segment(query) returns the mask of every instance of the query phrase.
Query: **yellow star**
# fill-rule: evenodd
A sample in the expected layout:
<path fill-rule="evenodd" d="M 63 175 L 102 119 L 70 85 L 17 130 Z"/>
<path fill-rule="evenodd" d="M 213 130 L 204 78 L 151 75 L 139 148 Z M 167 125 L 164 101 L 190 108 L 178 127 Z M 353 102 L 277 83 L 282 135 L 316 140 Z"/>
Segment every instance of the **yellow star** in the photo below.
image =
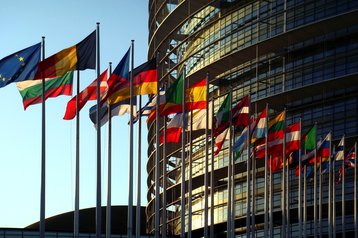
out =
<path fill-rule="evenodd" d="M 1 79 L 4 81 L 7 79 L 4 77 Z"/>
<path fill-rule="evenodd" d="M 24 58 L 23 57 L 19 57 L 19 61 L 24 61 Z"/>
<path fill-rule="evenodd" d="M 0 78 L 2 78 L 2 75 L 0 73 Z"/>
<path fill-rule="evenodd" d="M 20 64 L 23 66 L 25 66 L 25 63 Z"/>

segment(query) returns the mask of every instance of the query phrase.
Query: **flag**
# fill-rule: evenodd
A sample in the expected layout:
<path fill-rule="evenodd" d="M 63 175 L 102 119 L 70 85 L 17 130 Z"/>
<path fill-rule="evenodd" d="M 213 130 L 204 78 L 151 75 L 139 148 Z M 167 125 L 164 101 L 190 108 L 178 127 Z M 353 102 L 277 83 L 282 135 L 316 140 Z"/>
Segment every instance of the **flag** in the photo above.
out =
<path fill-rule="evenodd" d="M 4 87 L 10 83 L 17 82 L 34 79 L 35 74 L 37 69 L 37 65 L 40 60 L 41 43 L 39 43 L 19 51 L 4 58 L 0 60 L 0 87 Z"/>
<path fill-rule="evenodd" d="M 335 159 L 336 161 L 341 160 L 345 159 L 344 158 L 344 145 L 345 147 L 344 143 L 345 139 L 344 136 L 343 136 L 338 145 L 336 149 Z"/>
<path fill-rule="evenodd" d="M 272 120 L 268 122 L 268 136 L 267 141 L 268 145 L 267 146 L 268 154 L 272 156 L 273 158 L 277 157 L 281 157 L 283 152 L 283 148 L 284 128 L 285 112 L 282 112 Z M 261 139 L 255 142 L 254 150 L 257 158 L 261 158 L 265 157 L 265 142 L 264 138 L 259 138 Z M 264 134 L 260 136 L 265 136 Z"/>
<path fill-rule="evenodd" d="M 62 95 L 66 95 L 71 96 L 72 92 L 73 72 L 69 72 L 62 77 L 45 79 L 45 100 L 50 97 L 56 97 Z M 23 99 L 24 109 L 25 111 L 28 106 L 41 103 L 42 101 L 42 80 L 29 80 L 25 81 L 16 83 L 19 91 Z"/>
<path fill-rule="evenodd" d="M 303 136 L 302 141 L 303 139 L 303 147 L 305 151 L 311 151 L 315 149 L 316 147 L 316 136 L 317 126 L 316 124 Z"/>
<path fill-rule="evenodd" d="M 166 137 L 166 142 L 170 143 L 178 143 L 180 139 L 180 136 L 182 132 L 183 113 L 177 113 L 171 120 L 168 124 L 167 126 Z M 204 109 L 197 109 L 192 111 L 190 112 L 192 113 L 187 114 L 189 123 L 191 120 L 192 122 L 192 131 L 196 131 L 205 129 L 206 127 L 206 110 Z M 208 118 L 209 125 L 209 129 L 211 129 L 212 118 L 211 116 L 212 112 L 212 108 L 209 104 L 209 120 Z M 160 135 L 160 143 L 164 143 L 164 137 L 163 130 Z M 189 127 L 188 130 L 190 129 Z"/>
<path fill-rule="evenodd" d="M 38 64 L 38 69 L 36 73 L 35 79 L 52 78 L 59 77 L 65 75 L 69 71 L 91 69 L 95 69 L 96 65 L 96 31 L 94 31 L 83 40 L 77 44 L 61 51 L 47 58 Z"/>
<path fill-rule="evenodd" d="M 156 120 L 156 103 L 157 98 L 156 96 L 155 101 L 153 101 L 153 106 L 151 111 L 150 112 L 146 121 L 148 123 L 153 121 Z M 160 100 L 159 105 L 159 112 L 164 108 L 165 104 L 165 91 L 163 91 L 163 94 L 160 94 L 159 99 Z"/>
<path fill-rule="evenodd" d="M 229 120 L 229 110 L 233 111 L 232 112 L 232 125 L 235 126 L 247 126 L 248 124 L 249 110 L 249 97 L 247 96 L 241 99 L 239 103 L 231 109 L 230 108 L 232 97 L 230 92 L 220 107 L 217 115 L 216 128 L 214 134 L 214 135 L 218 135 L 228 127 L 230 123 Z"/>
<path fill-rule="evenodd" d="M 149 116 L 154 109 L 156 105 L 157 95 L 152 95 L 149 99 L 149 100 L 146 105 L 141 108 L 140 110 L 140 114 L 142 117 L 145 116 Z M 138 121 L 139 117 L 139 111 L 137 111 L 137 114 L 135 118 L 133 118 L 133 123 L 136 123 Z M 160 94 L 163 94 L 164 91 L 160 91 Z M 128 123 L 129 125 L 129 122 Z"/>
<path fill-rule="evenodd" d="M 327 161 L 330 157 L 330 156 L 331 136 L 331 132 L 329 132 L 326 136 L 322 143 L 320 145 L 317 151 L 317 155 L 318 163 L 321 163 Z"/>
<path fill-rule="evenodd" d="M 232 98 L 231 93 L 230 91 L 220 106 L 218 111 L 216 115 L 216 122 L 215 126 L 214 133 L 213 133 L 215 137 L 222 133 L 228 127 L 230 118 L 229 117 L 229 113 L 231 108 L 231 104 Z"/>
<path fill-rule="evenodd" d="M 174 81 L 166 91 L 165 94 L 165 103 L 163 107 L 160 112 L 160 116 L 169 115 L 175 113 L 182 113 L 183 94 L 184 80 L 183 75 L 180 75 L 178 79 Z M 206 109 L 206 78 L 200 81 L 192 85 L 192 86 L 185 90 L 185 110 L 190 111 L 196 109 Z"/>
<path fill-rule="evenodd" d="M 105 103 L 111 96 L 115 94 L 117 90 L 121 89 L 121 87 L 125 86 L 123 85 L 128 86 L 129 78 L 129 66 L 130 48 L 129 48 L 110 76 L 108 80 L 108 91 L 105 97 L 101 99 L 101 105 Z M 109 104 L 111 104 L 110 101 Z"/>
<path fill-rule="evenodd" d="M 228 128 L 226 129 L 220 134 L 215 138 L 215 143 L 217 148 L 214 152 L 214 155 L 217 155 L 220 151 L 226 139 L 227 141 L 230 137 L 229 128 Z"/>
<path fill-rule="evenodd" d="M 97 80 L 96 78 L 93 82 L 77 95 L 70 100 L 67 104 L 66 110 L 63 119 L 65 120 L 69 120 L 73 119 L 76 115 L 76 100 L 78 96 L 79 98 L 79 107 L 78 111 L 80 111 L 84 106 L 87 102 L 89 100 L 96 100 L 97 98 L 97 90 L 96 92 L 97 86 Z M 107 87 L 107 70 L 105 70 L 100 76 L 100 80 L 101 82 L 100 87 L 100 91 L 101 95 L 106 91 Z"/>
<path fill-rule="evenodd" d="M 123 101 L 122 101 L 113 105 L 111 105 L 111 116 L 120 116 L 125 114 L 126 113 L 130 114 L 130 100 L 128 99 Z M 108 122 L 108 107 L 107 103 L 104 103 L 100 108 L 99 116 L 100 118 L 100 126 L 102 126 Z M 94 124 L 97 129 L 97 118 L 96 120 L 97 105 L 95 105 L 91 107 L 89 111 L 89 115 L 91 120 Z M 133 115 L 131 116 L 135 117 L 136 115 L 136 99 L 134 96 Z"/>
<path fill-rule="evenodd" d="M 300 124 L 299 122 L 289 125 L 286 129 L 286 155 L 290 154 L 291 152 L 298 151 L 300 148 Z"/>
<path fill-rule="evenodd" d="M 266 123 L 267 119 L 267 112 L 266 107 L 265 107 L 256 120 L 256 121 L 252 129 L 251 142 L 252 144 L 256 142 L 257 140 L 265 137 Z M 251 129 L 250 130 L 251 132 Z"/>
<path fill-rule="evenodd" d="M 137 67 L 133 71 L 133 96 L 140 95 L 153 94 L 157 94 L 157 88 L 158 80 L 156 64 L 156 60 L 155 58 Z M 130 97 L 130 81 L 126 81 L 123 83 L 119 84 L 115 92 L 114 91 L 108 99 L 110 105 L 126 99 Z"/>
<path fill-rule="evenodd" d="M 183 114 L 181 113 L 177 114 L 170 120 L 170 121 L 167 126 L 166 133 L 166 143 L 177 143 L 180 141 L 180 137 L 182 133 L 182 128 Z M 163 131 L 161 131 L 160 136 L 160 144 L 163 144 L 164 142 L 164 135 Z"/>
<path fill-rule="evenodd" d="M 242 130 L 241 134 L 234 144 L 233 149 L 236 153 L 240 153 L 238 154 L 240 155 L 247 144 L 248 131 L 248 127 L 245 127 L 243 131 Z"/>

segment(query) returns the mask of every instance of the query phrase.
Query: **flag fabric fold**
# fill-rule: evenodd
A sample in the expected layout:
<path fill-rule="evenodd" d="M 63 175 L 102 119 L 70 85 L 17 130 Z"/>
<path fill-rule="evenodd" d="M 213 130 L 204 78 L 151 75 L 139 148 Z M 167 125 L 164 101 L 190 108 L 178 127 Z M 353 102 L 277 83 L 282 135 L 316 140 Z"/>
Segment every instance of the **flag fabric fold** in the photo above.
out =
<path fill-rule="evenodd" d="M 73 72 L 68 72 L 62 77 L 45 79 L 45 99 L 62 95 L 72 96 L 72 92 Z M 29 80 L 25 81 L 16 83 L 19 91 L 23 99 L 24 110 L 26 110 L 28 106 L 41 103 L 42 101 L 42 80 Z"/>
<path fill-rule="evenodd" d="M 215 138 L 215 144 L 217 148 L 214 152 L 214 155 L 216 155 L 220 152 L 223 145 L 226 140 L 229 140 L 230 137 L 229 128 L 226 128 L 224 131 Z"/>
<path fill-rule="evenodd" d="M 110 105 L 111 111 L 111 116 L 121 116 L 127 113 L 130 114 L 130 100 L 128 99 L 123 101 L 122 101 L 113 105 Z M 99 114 L 100 120 L 100 125 L 101 127 L 108 122 L 108 113 L 109 107 L 107 103 L 104 103 L 100 108 Z M 89 116 L 95 127 L 97 128 L 97 118 L 96 120 L 97 105 L 93 105 L 89 110 Z M 136 97 L 134 97 L 133 110 L 133 115 L 131 116 L 135 117 L 136 115 Z"/>
<path fill-rule="evenodd" d="M 37 65 L 40 61 L 41 43 L 39 43 L 19 51 L 8 56 L 0 60 L 0 88 L 14 82 L 19 82 L 27 80 L 33 80 L 37 69 Z"/>
<path fill-rule="evenodd" d="M 133 71 L 133 96 L 140 95 L 153 94 L 157 94 L 158 74 L 156 66 L 156 60 L 155 58 L 137 67 Z M 126 81 L 119 83 L 117 89 L 108 97 L 109 104 L 113 104 L 129 98 L 130 96 L 130 81 Z"/>
<path fill-rule="evenodd" d="M 178 79 L 174 81 L 166 91 L 165 94 L 165 103 L 160 111 L 160 115 L 163 116 L 182 112 L 183 95 L 182 94 L 185 80 L 181 74 Z M 197 109 L 206 109 L 206 79 L 203 79 L 189 87 L 190 88 L 185 89 L 185 111 L 189 111 Z"/>
<path fill-rule="evenodd" d="M 67 104 L 66 110 L 63 119 L 65 120 L 69 120 L 73 119 L 76 115 L 76 102 L 77 96 L 79 99 L 79 107 L 78 111 L 80 111 L 89 100 L 96 100 L 97 98 L 97 90 L 96 92 L 97 86 L 97 80 L 96 78 L 93 82 L 77 95 L 70 100 Z M 100 91 L 102 97 L 103 95 L 107 89 L 107 70 L 105 70 L 100 76 L 100 80 L 101 82 L 100 87 Z"/>
<path fill-rule="evenodd" d="M 96 31 L 94 31 L 83 40 L 77 44 L 61 51 L 47 58 L 38 64 L 38 69 L 35 76 L 35 79 L 52 78 L 59 77 L 65 75 L 69 71 L 91 69 L 95 69 L 96 65 Z"/>
<path fill-rule="evenodd" d="M 130 52 L 130 48 L 129 48 L 108 79 L 108 90 L 106 96 L 101 99 L 101 105 L 108 101 L 109 104 L 111 104 L 111 96 L 115 94 L 119 89 L 124 86 L 128 86 L 129 78 L 129 64 Z"/>

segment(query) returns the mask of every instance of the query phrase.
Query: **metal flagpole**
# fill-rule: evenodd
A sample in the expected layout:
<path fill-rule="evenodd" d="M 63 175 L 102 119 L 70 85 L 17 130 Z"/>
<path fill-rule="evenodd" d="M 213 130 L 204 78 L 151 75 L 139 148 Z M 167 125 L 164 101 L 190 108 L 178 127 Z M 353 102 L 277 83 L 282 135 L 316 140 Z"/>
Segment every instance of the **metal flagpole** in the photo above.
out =
<path fill-rule="evenodd" d="M 331 147 L 331 143 L 330 142 L 329 157 L 329 173 L 328 190 L 328 232 L 329 238 L 333 237 L 332 236 L 332 158 L 331 154 L 332 155 L 331 151 L 332 151 Z"/>
<path fill-rule="evenodd" d="M 270 156 L 270 166 L 269 170 L 270 176 L 270 184 L 269 188 L 270 190 L 269 209 L 269 220 L 270 238 L 273 238 L 274 236 L 274 232 L 273 227 L 274 223 L 273 216 L 273 194 L 274 190 L 273 185 L 274 180 L 273 182 L 272 164 L 272 159 Z"/>
<path fill-rule="evenodd" d="M 268 116 L 268 105 L 266 102 L 266 112 L 265 139 L 265 157 L 264 164 L 265 162 L 264 169 L 264 237 L 268 237 L 268 152 L 267 148 L 268 138 L 268 130 L 267 126 Z"/>
<path fill-rule="evenodd" d="M 332 184 L 332 204 L 333 202 L 332 211 L 332 220 L 333 238 L 337 237 L 336 236 L 336 183 L 335 172 L 336 174 L 335 164 L 336 160 L 335 159 L 335 147 L 333 147 L 333 154 L 334 156 L 332 162 Z"/>
<path fill-rule="evenodd" d="M 45 112 L 45 78 L 46 77 L 42 76 L 42 134 L 41 155 L 41 185 L 40 206 L 40 238 L 45 238 L 45 196 L 46 174 L 46 155 L 45 151 L 46 147 L 46 135 L 45 128 L 46 130 L 45 119 Z M 42 62 L 45 58 L 45 37 L 42 37 Z"/>
<path fill-rule="evenodd" d="M 108 169 L 107 188 L 107 196 L 106 217 L 106 238 L 111 238 L 111 208 L 112 204 L 111 203 L 112 182 L 112 120 L 111 109 L 111 105 L 108 105 L 108 166 L 107 171 Z M 112 62 L 109 62 L 109 75 L 113 74 L 112 73 Z M 100 122 L 98 122 L 98 125 L 100 125 Z"/>
<path fill-rule="evenodd" d="M 323 191 L 322 186 L 322 156 L 320 156 L 319 179 L 319 237 L 322 238 L 322 230 L 323 232 L 322 225 L 322 201 L 323 197 L 322 195 Z"/>
<path fill-rule="evenodd" d="M 160 188 L 159 184 L 160 176 L 160 167 L 159 169 L 160 163 L 160 140 L 159 136 L 160 132 L 160 116 L 159 118 L 160 102 L 159 84 L 160 78 L 160 54 L 158 50 L 157 57 L 157 62 L 158 80 L 157 89 L 158 95 L 157 93 L 156 110 L 156 149 L 155 170 L 155 230 L 154 237 L 159 238 L 160 233 L 159 229 L 160 225 L 159 213 L 160 199 L 159 188 Z"/>
<path fill-rule="evenodd" d="M 192 128 L 193 120 L 193 112 L 191 109 L 190 114 L 190 125 L 189 144 L 189 167 L 188 190 L 188 236 L 186 237 L 191 238 L 192 236 L 192 168 L 193 160 L 192 155 L 193 157 L 192 148 L 192 142 L 193 138 L 192 133 L 193 126 Z"/>
<path fill-rule="evenodd" d="M 205 183 L 204 194 L 204 237 L 209 237 L 208 232 L 208 200 L 209 194 L 208 190 L 209 182 L 209 155 L 208 157 L 209 151 L 209 101 L 208 99 L 209 95 L 209 73 L 207 73 L 206 82 L 206 114 L 205 139 L 205 168 L 204 183 Z"/>
<path fill-rule="evenodd" d="M 185 168 L 186 158 L 185 147 L 187 138 L 186 137 L 187 119 L 185 106 L 185 102 L 186 76 L 186 64 L 183 69 L 183 78 L 182 99 L 183 100 L 182 107 L 183 116 L 182 127 L 182 131 L 183 129 L 182 136 L 182 142 L 181 169 L 181 233 L 180 238 L 185 238 L 185 227 L 186 229 L 185 222 L 185 192 L 186 194 L 185 187 Z"/>
<path fill-rule="evenodd" d="M 247 138 L 247 177 L 246 186 L 247 190 L 246 195 L 246 236 L 247 238 L 250 237 L 250 214 L 251 210 L 250 203 L 250 182 L 251 163 L 250 156 L 250 146 L 251 140 L 250 142 L 251 135 L 250 128 L 249 131 L 249 135 Z M 248 108 L 249 110 L 248 114 L 250 115 L 251 105 L 251 103 L 250 103 Z M 250 123 L 250 117 L 248 120 L 248 123 Z M 250 100 L 249 100 L 250 102 L 252 101 Z"/>
<path fill-rule="evenodd" d="M 298 235 L 299 233 L 299 237 L 302 237 L 302 170 L 301 151 L 301 131 L 302 133 L 301 126 L 301 117 L 299 120 L 299 135 L 300 141 L 298 153 L 299 159 L 298 157 L 299 163 L 299 170 L 298 193 L 298 214 L 299 230 Z"/>
<path fill-rule="evenodd" d="M 285 137 L 286 133 L 286 125 L 285 121 L 286 115 L 286 108 L 284 111 L 284 128 L 283 145 L 283 149 L 282 153 L 283 157 L 283 161 L 282 180 L 282 199 L 281 203 L 282 215 L 282 236 L 285 237 L 286 237 L 286 182 L 285 178 L 286 170 L 286 160 L 285 145 L 286 141 Z"/>
<path fill-rule="evenodd" d="M 254 152 L 251 166 L 252 168 L 252 208 L 251 225 L 251 237 L 254 238 L 256 237 L 256 233 L 255 235 L 256 229 L 255 224 L 256 206 L 256 159 L 255 154 Z"/>
<path fill-rule="evenodd" d="M 163 188 L 163 192 L 162 219 L 162 238 L 166 238 L 167 236 L 167 172 L 166 167 L 167 167 L 166 148 L 166 128 L 167 130 L 166 116 L 164 116 L 164 127 L 163 138 L 164 136 L 163 145 Z M 159 92 L 158 90 L 157 100 L 160 100 L 159 96 Z"/>
<path fill-rule="evenodd" d="M 141 234 L 140 235 L 141 227 L 141 130 L 142 122 L 141 117 L 142 97 L 143 96 L 139 95 L 139 101 L 138 120 L 138 148 L 137 175 L 137 187 L 136 216 L 136 238 L 140 238 Z"/>
<path fill-rule="evenodd" d="M 215 225 L 214 218 L 214 209 L 215 205 L 214 200 L 214 194 L 215 190 L 214 189 L 215 185 L 214 178 L 214 172 L 215 168 L 214 165 L 215 161 L 214 154 L 214 138 L 213 134 L 214 126 L 213 121 L 212 119 L 211 126 L 211 164 L 210 183 L 211 188 L 210 191 L 210 234 L 210 238 L 214 238 L 214 223 Z M 211 102 L 212 108 L 211 117 L 214 118 L 214 99 L 212 96 L 212 100 Z"/>
<path fill-rule="evenodd" d="M 235 135 L 235 126 L 233 125 L 231 129 L 230 127 L 231 135 L 230 133 L 229 145 L 231 148 L 231 165 L 232 163 L 231 170 L 232 168 L 231 175 L 231 222 L 230 220 L 231 228 L 231 237 L 235 238 L 235 163 L 233 146 Z"/>
<path fill-rule="evenodd" d="M 101 224 L 102 220 L 101 205 L 101 135 L 100 116 L 99 111 L 100 113 L 100 82 L 101 84 L 100 75 L 100 47 L 99 28 L 99 24 L 101 23 L 97 23 L 97 27 L 96 31 L 97 37 L 97 109 L 96 115 L 97 127 L 97 158 L 96 165 L 97 163 L 96 174 L 97 178 L 96 185 L 96 238 L 100 238 L 101 236 Z"/>
<path fill-rule="evenodd" d="M 354 156 L 354 200 L 354 224 L 355 234 L 355 238 L 358 238 L 358 234 L 357 219 L 357 142 L 355 142 L 354 148 L 355 153 L 354 154 L 355 158 Z"/>
<path fill-rule="evenodd" d="M 345 142 L 344 140 L 343 146 L 343 150 L 342 167 L 342 237 L 345 238 L 345 168 L 344 164 L 345 158 L 345 152 L 344 154 L 345 148 Z"/>
<path fill-rule="evenodd" d="M 131 40 L 131 62 L 130 83 L 130 116 L 129 114 L 130 120 L 130 125 L 129 146 L 129 163 L 128 161 L 129 167 L 129 176 L 128 183 L 129 181 L 128 190 L 129 190 L 128 195 L 128 206 L 127 227 L 127 238 L 131 238 L 133 233 L 133 108 L 133 103 L 134 97 L 133 99 L 134 92 L 133 83 L 133 79 L 134 57 L 134 40 Z"/>
<path fill-rule="evenodd" d="M 80 151 L 79 153 L 80 148 L 79 144 L 80 140 L 80 122 L 79 105 L 79 101 L 80 85 L 79 87 L 80 81 L 80 70 L 77 69 L 77 77 L 76 94 L 77 92 L 76 101 L 76 154 L 75 175 L 75 200 L 74 221 L 74 237 L 77 238 L 79 235 L 79 188 L 80 168 Z M 78 61 L 77 64 L 78 66 Z"/>
<path fill-rule="evenodd" d="M 314 237 L 316 238 L 317 236 L 317 150 L 316 146 L 314 150 L 314 203 L 313 207 L 314 211 Z M 315 140 L 316 142 L 316 139 Z"/>
<path fill-rule="evenodd" d="M 232 180 L 231 182 L 232 176 L 232 149 L 231 145 L 232 129 L 232 112 L 231 114 L 232 106 L 232 102 L 233 98 L 232 87 L 230 87 L 230 102 L 229 121 L 229 152 L 227 178 L 227 226 L 227 237 L 230 238 L 232 233 L 231 232 L 232 227 L 231 222 L 231 214 L 232 208 L 231 210 L 232 202 L 232 193 L 231 195 L 232 189 L 231 190 L 232 184 Z"/>
<path fill-rule="evenodd" d="M 305 163 L 303 173 L 303 232 L 304 238 L 308 237 L 307 236 L 307 166 Z M 305 152 L 306 154 L 306 151 Z"/>

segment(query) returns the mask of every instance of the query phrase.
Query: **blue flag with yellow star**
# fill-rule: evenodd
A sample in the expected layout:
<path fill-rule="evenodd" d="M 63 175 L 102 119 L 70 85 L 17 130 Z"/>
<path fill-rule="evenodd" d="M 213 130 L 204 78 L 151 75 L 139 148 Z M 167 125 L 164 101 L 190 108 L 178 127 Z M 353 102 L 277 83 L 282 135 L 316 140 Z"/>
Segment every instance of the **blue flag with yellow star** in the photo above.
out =
<path fill-rule="evenodd" d="M 37 69 L 37 65 L 40 61 L 41 43 L 39 43 L 34 45 L 8 56 L 0 60 L 0 87 L 3 87 L 9 84 L 14 82 L 18 82 L 26 80 L 30 80 L 34 78 Z"/>

